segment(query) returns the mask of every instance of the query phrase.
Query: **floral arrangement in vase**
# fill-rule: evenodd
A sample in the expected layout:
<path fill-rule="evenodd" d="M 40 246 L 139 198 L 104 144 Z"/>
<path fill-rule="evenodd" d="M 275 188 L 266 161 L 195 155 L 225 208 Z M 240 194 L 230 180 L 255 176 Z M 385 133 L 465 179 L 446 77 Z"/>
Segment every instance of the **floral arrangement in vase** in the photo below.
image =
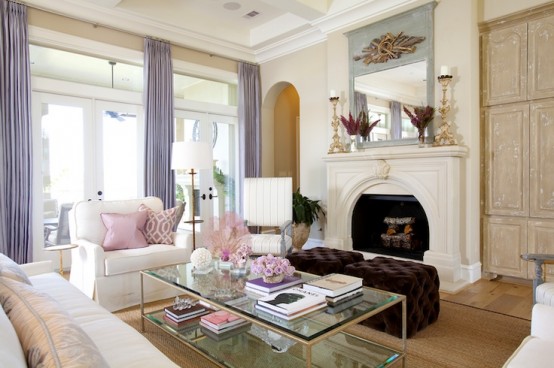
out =
<path fill-rule="evenodd" d="M 269 283 L 277 283 L 282 281 L 285 276 L 290 276 L 294 274 L 295 268 L 291 265 L 289 260 L 285 258 L 273 256 L 271 253 L 266 256 L 261 256 L 252 262 L 251 267 L 251 273 L 262 275 L 264 282 Z"/>
<path fill-rule="evenodd" d="M 229 260 L 233 265 L 233 266 L 237 268 L 241 268 L 245 267 L 249 257 L 252 253 L 252 249 L 250 245 L 248 244 L 241 244 L 237 250 L 232 254 L 230 255 Z"/>
<path fill-rule="evenodd" d="M 222 261 L 237 261 L 243 258 L 247 259 L 251 252 L 251 235 L 242 218 L 237 214 L 233 212 L 226 212 L 223 218 L 219 219 L 216 216 L 206 223 L 203 240 L 204 244 L 210 251 L 214 257 L 218 257 Z"/>
<path fill-rule="evenodd" d="M 379 123 L 381 119 L 378 119 L 373 122 L 370 123 L 368 114 L 364 111 L 361 111 L 359 115 L 360 122 L 359 131 L 360 136 L 366 140 L 368 139 L 369 135 L 375 126 Z"/>
<path fill-rule="evenodd" d="M 412 124 L 418 131 L 418 139 L 421 145 L 424 143 L 425 135 L 424 137 L 425 130 L 429 124 L 434 118 L 435 108 L 428 106 L 413 107 L 413 113 L 404 105 L 403 110 L 408 116 Z"/>
<path fill-rule="evenodd" d="M 341 115 L 340 120 L 347 132 L 347 134 L 351 136 L 359 134 L 360 130 L 360 126 L 361 120 L 360 118 L 354 119 L 351 113 L 349 113 L 349 117 L 347 119 L 346 117 Z"/>

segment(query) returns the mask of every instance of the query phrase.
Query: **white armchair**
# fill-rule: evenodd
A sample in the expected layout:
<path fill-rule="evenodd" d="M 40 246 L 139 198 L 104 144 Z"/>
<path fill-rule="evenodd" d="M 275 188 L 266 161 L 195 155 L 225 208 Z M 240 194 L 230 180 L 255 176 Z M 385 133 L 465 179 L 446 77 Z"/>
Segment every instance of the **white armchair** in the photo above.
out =
<path fill-rule="evenodd" d="M 244 211 L 244 217 L 248 226 L 273 227 L 279 227 L 279 234 L 273 233 L 252 234 L 252 246 L 253 254 L 272 254 L 284 256 L 292 246 L 292 239 L 290 235 L 292 230 L 292 178 L 288 177 L 276 177 L 272 178 L 244 178 L 244 193 L 243 197 Z"/>
<path fill-rule="evenodd" d="M 554 307 L 537 303 L 533 307 L 531 325 L 531 334 L 525 338 L 518 348 L 506 362 L 503 367 L 508 368 L 548 367 L 552 367 L 552 357 L 550 353 L 554 348 L 554 329 L 551 327 L 554 326 Z"/>
<path fill-rule="evenodd" d="M 72 260 L 70 278 L 70 282 L 111 312 L 140 303 L 140 270 L 164 266 L 172 264 L 189 262 L 192 249 L 192 243 L 186 233 L 173 233 L 173 244 L 152 244 L 141 248 L 125 249 L 106 251 L 102 246 L 107 230 L 101 218 L 101 213 L 122 214 L 129 214 L 138 211 L 141 203 L 156 212 L 163 211 L 163 202 L 158 198 L 152 197 L 114 201 L 84 201 L 75 203 L 69 215 L 71 242 L 79 246 L 71 252 Z M 175 292 L 145 277 L 145 302 L 176 296 Z"/>

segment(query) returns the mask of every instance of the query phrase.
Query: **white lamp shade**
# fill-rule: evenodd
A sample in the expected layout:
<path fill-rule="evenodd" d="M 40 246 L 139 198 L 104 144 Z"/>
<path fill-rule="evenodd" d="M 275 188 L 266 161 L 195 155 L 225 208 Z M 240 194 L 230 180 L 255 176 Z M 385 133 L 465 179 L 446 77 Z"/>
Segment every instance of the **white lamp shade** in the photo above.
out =
<path fill-rule="evenodd" d="M 193 169 L 197 171 L 205 169 L 212 169 L 213 165 L 213 153 L 210 145 L 205 142 L 200 142 L 188 141 L 186 142 L 174 142 L 172 146 L 172 152 L 171 169 L 175 170 L 182 169 L 188 170 Z"/>

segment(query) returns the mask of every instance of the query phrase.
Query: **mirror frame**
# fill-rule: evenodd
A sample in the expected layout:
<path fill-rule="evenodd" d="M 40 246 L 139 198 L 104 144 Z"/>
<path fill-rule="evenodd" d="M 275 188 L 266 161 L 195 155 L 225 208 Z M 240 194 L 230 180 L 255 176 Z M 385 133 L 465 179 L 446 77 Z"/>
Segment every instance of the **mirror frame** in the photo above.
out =
<path fill-rule="evenodd" d="M 349 107 L 351 112 L 355 111 L 355 102 L 354 98 L 355 78 L 364 75 L 422 61 L 427 61 L 426 83 L 427 87 L 427 105 L 434 106 L 435 79 L 434 74 L 434 28 L 433 11 L 436 5 L 435 1 L 383 20 L 346 33 L 348 39 L 349 61 Z M 363 48 L 368 46 L 372 40 L 380 38 L 388 33 L 396 35 L 402 32 L 405 36 L 418 37 L 424 37 L 423 41 L 415 45 L 417 49 L 412 53 L 403 53 L 396 59 L 392 58 L 385 62 L 364 64 L 363 60 L 354 60 L 354 56 L 361 56 Z M 363 148 L 381 146 L 417 144 L 417 137 L 392 140 L 363 142 Z M 427 144 L 434 135 L 437 117 L 428 126 L 426 140 Z"/>

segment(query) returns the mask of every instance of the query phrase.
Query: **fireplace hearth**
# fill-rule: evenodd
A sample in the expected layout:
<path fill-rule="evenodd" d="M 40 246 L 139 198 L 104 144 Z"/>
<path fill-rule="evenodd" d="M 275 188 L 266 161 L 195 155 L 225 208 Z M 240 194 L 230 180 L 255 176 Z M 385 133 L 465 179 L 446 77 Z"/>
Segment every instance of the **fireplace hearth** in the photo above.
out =
<path fill-rule="evenodd" d="M 465 196 L 466 177 L 462 176 L 464 162 L 468 152 L 466 147 L 459 146 L 419 147 L 415 145 L 377 147 L 354 153 L 327 155 L 324 159 L 327 166 L 327 224 L 325 236 L 325 246 L 345 250 L 357 250 L 368 260 L 380 255 L 403 259 L 411 259 L 436 267 L 440 278 L 441 290 L 455 292 L 469 283 L 479 279 L 481 275 L 481 266 L 479 262 L 466 264 L 469 255 L 479 252 L 479 243 L 468 242 L 463 233 L 467 210 L 462 200 Z M 396 209 L 389 208 L 389 214 L 380 214 L 378 218 L 372 218 L 374 206 L 365 215 L 358 215 L 359 207 L 368 206 L 357 202 L 367 195 L 414 196 L 423 210 L 427 221 L 427 244 L 421 233 L 426 231 L 418 227 L 424 217 L 414 214 L 396 214 Z M 371 225 L 385 226 L 384 235 L 382 227 L 372 235 L 365 234 Z M 377 250 L 359 249 L 383 244 L 383 239 L 388 240 L 388 246 Z M 410 229 L 407 225 L 412 226 L 413 234 L 419 236 L 418 242 L 411 242 Z M 413 202 L 403 199 L 404 206 L 411 206 Z M 363 236 L 354 233 L 357 227 L 361 228 Z M 367 242 L 366 237 L 377 239 L 373 242 Z M 402 255 L 389 253 L 403 251 Z M 385 217 L 389 217 L 388 223 L 384 223 Z M 401 247 L 412 248 L 408 251 Z M 389 232 L 389 224 L 393 225 Z"/>
<path fill-rule="evenodd" d="M 422 261 L 425 251 L 429 249 L 429 227 L 427 218 L 421 205 L 413 195 L 386 195 L 364 194 L 358 200 L 352 212 L 352 233 L 353 249 L 359 251 L 418 260 Z"/>

